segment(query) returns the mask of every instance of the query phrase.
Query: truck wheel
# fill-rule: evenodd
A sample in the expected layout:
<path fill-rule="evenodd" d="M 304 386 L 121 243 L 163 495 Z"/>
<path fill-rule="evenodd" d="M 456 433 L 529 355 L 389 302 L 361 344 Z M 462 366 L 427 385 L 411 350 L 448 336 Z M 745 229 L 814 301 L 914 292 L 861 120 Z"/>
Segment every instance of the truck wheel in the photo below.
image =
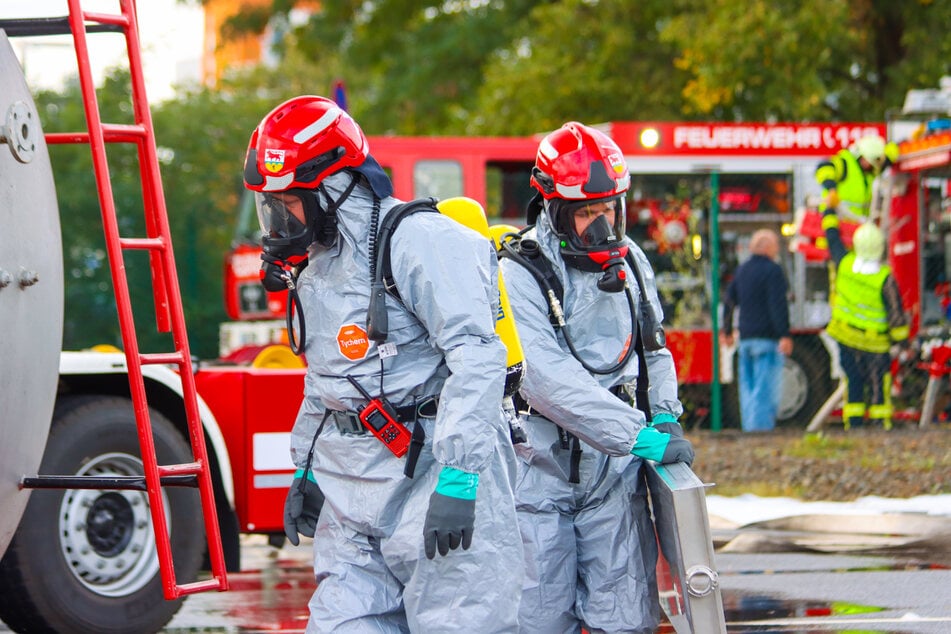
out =
<path fill-rule="evenodd" d="M 782 380 L 782 392 L 777 417 L 777 423 L 785 426 L 806 425 L 834 390 L 836 386 L 830 375 L 828 354 L 817 340 L 796 339 L 793 349 L 793 354 L 785 359 Z"/>
<path fill-rule="evenodd" d="M 162 628 L 180 608 L 184 599 L 165 601 L 146 492 L 122 490 L 37 490 L 33 491 L 22 520 L 0 566 L 0 616 L 14 631 L 95 632 L 155 632 Z M 58 404 L 39 473 L 50 475 L 141 475 L 143 471 L 132 403 L 126 398 L 84 396 Z M 164 492 L 177 583 L 195 581 L 205 547 L 199 495 L 196 489 L 169 487 Z M 159 464 L 177 464 L 191 461 L 191 449 L 173 425 L 155 410 L 150 410 L 153 437 Z"/>

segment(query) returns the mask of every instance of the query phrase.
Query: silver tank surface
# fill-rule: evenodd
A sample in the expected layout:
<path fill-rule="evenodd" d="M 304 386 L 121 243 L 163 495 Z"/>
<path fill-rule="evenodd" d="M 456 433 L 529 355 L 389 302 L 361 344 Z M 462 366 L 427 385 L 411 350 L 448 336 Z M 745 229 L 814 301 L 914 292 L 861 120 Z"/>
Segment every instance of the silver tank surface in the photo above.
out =
<path fill-rule="evenodd" d="M 61 236 L 56 195 L 50 162 L 35 106 L 18 61 L 5 33 L 0 29 L 0 510 L 0 556 L 4 553 L 15 531 L 28 500 L 29 490 L 19 490 L 20 478 L 37 474 L 47 438 L 55 400 L 62 337 L 64 292 Z"/>

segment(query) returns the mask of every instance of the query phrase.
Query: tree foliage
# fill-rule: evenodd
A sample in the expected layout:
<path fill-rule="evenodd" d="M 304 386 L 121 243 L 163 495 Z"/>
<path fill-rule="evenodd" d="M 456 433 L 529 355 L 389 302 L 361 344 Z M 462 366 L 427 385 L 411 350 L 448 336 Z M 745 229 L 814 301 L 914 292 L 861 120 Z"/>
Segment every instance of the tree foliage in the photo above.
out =
<path fill-rule="evenodd" d="M 375 0 L 360 3 L 353 0 L 325 0 L 308 23 L 289 31 L 294 46 L 321 68 L 333 68 L 334 76 L 345 81 L 349 91 L 352 110 L 367 132 L 373 134 L 395 133 L 406 134 L 465 132 L 483 79 L 483 68 L 492 52 L 507 46 L 520 35 L 521 21 L 537 3 L 526 0 L 489 1 Z M 275 11 L 281 13 L 279 5 L 283 0 L 276 0 Z"/>
<path fill-rule="evenodd" d="M 760 0 L 552 0 L 544 2 L 525 0 L 326 0 L 307 23 L 292 30 L 287 44 L 349 84 L 353 112 L 370 133 L 522 133 L 543 131 L 571 118 L 594 122 L 612 119 L 817 120 L 875 120 L 900 103 L 909 87 L 932 87 L 947 70 L 951 41 L 945 34 L 951 19 L 951 3 L 928 0 L 805 0 L 791 4 Z M 286 16 L 293 1 L 274 0 L 271 16 Z"/>
<path fill-rule="evenodd" d="M 163 180 L 192 350 L 204 358 L 217 354 L 217 327 L 223 319 L 222 262 L 233 238 L 241 198 L 243 161 L 250 132 L 268 111 L 285 99 L 301 94 L 330 94 L 335 80 L 346 81 L 351 111 L 368 134 L 530 134 L 552 129 L 569 119 L 592 123 L 616 120 L 882 120 L 887 109 L 899 107 L 908 88 L 931 88 L 949 70 L 951 3 L 928 0 L 803 0 L 794 4 L 754 0 L 442 0 L 323 0 L 309 22 L 293 26 L 289 18 L 294 0 L 274 0 L 266 11 L 244 14 L 228 26 L 232 32 L 262 32 L 268 25 L 279 36 L 280 64 L 229 74 L 214 88 L 193 89 L 152 108 Z M 88 146 L 61 146 L 50 148 L 61 211 L 67 284 L 65 345 L 73 349 L 103 342 L 121 345 Z M 113 188 L 124 236 L 144 236 L 141 189 L 134 146 L 109 149 Z M 79 87 L 73 82 L 60 91 L 35 95 L 45 132 L 85 130 Z M 145 348 L 169 347 L 151 333 L 151 286 L 146 259 L 130 253 L 128 272 Z M 128 74 L 120 71 L 112 74 L 99 91 L 104 122 L 132 123 Z"/>
<path fill-rule="evenodd" d="M 566 0 L 561 2 L 537 5 L 530 15 L 520 37 L 505 48 L 494 53 L 487 66 L 485 80 L 480 89 L 474 131 L 490 134 L 529 134 L 555 128 L 568 120 L 591 122 L 638 119 L 645 120 L 669 119 L 682 110 L 683 100 L 680 93 L 687 76 L 672 67 L 676 48 L 660 41 L 659 25 L 664 24 L 667 1 L 645 0 L 635 3 L 619 0 L 588 1 L 584 0 Z"/>
<path fill-rule="evenodd" d="M 882 120 L 887 109 L 898 106 L 910 87 L 932 87 L 947 69 L 951 43 L 945 32 L 951 21 L 951 4 L 930 1 L 892 2 L 885 0 L 806 0 L 794 3 L 779 3 L 762 0 L 679 0 L 670 7 L 677 12 L 664 29 L 663 38 L 680 49 L 676 64 L 692 77 L 683 91 L 689 114 L 720 120 Z"/>
<path fill-rule="evenodd" d="M 64 271 L 66 290 L 64 332 L 64 346 L 70 350 L 100 344 L 122 345 L 105 242 L 91 154 L 88 144 L 49 145 L 50 158 L 57 192 L 63 238 Z M 136 167 L 135 148 L 130 146 L 115 146 L 108 151 L 114 186 L 112 192 L 122 236 L 143 236 L 141 189 L 130 187 L 131 181 L 138 174 L 121 166 Z M 35 100 L 44 132 L 81 132 L 87 130 L 78 81 L 72 81 L 60 92 L 45 91 L 37 94 Z M 109 123 L 132 123 L 131 104 L 127 98 L 129 88 L 128 75 L 119 73 L 109 76 L 98 91 L 102 120 Z M 126 268 L 130 289 L 135 295 L 144 280 L 136 266 Z"/>

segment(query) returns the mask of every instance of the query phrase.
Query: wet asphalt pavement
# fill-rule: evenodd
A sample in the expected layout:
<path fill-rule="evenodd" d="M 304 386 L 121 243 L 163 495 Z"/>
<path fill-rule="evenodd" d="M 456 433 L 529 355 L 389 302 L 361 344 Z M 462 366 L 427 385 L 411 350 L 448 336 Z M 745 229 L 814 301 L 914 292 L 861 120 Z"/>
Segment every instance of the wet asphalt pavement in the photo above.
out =
<path fill-rule="evenodd" d="M 729 633 L 812 633 L 840 631 L 867 634 L 951 633 L 951 517 L 946 530 L 930 531 L 926 537 L 903 535 L 893 522 L 886 537 L 855 537 L 853 533 L 805 533 L 797 526 L 785 527 L 772 521 L 769 526 L 713 527 L 717 569 Z M 307 619 L 307 603 L 315 587 L 310 564 L 310 540 L 297 547 L 272 548 L 262 536 L 245 536 L 242 543 L 243 572 L 229 574 L 230 591 L 191 595 L 164 631 L 170 634 L 199 633 L 303 633 Z M 673 632 L 667 624 L 659 632 Z"/>
<path fill-rule="evenodd" d="M 792 632 L 803 634 L 837 631 L 898 634 L 951 632 L 951 551 L 938 552 L 944 542 L 910 540 L 916 544 L 875 555 L 834 552 L 717 552 L 716 561 L 729 633 Z M 208 593 L 191 596 L 164 632 L 179 634 L 190 632 L 252 633 L 261 632 L 303 632 L 307 621 L 307 602 L 314 588 L 310 567 L 310 541 L 298 547 L 271 548 L 262 537 L 245 537 L 243 548 L 245 572 L 229 575 L 231 590 L 224 593 Z M 802 532 L 782 543 L 781 531 L 772 530 L 766 547 L 760 538 L 757 549 L 801 550 Z M 763 532 L 755 528 L 747 530 L 715 531 L 714 540 L 722 545 L 743 533 L 747 543 L 750 531 Z M 661 632 L 673 631 L 668 624 Z"/>

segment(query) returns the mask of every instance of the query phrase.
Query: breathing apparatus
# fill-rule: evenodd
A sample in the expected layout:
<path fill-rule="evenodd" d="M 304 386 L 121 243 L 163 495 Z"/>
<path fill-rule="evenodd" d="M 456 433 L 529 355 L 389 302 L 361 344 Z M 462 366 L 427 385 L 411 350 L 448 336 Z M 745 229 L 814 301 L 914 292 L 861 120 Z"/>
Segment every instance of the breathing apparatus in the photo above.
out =
<path fill-rule="evenodd" d="M 270 292 L 288 291 L 287 311 L 286 315 L 289 345 L 296 354 L 302 354 L 305 342 L 305 329 L 303 313 L 296 290 L 296 280 L 308 263 L 308 246 L 314 243 L 329 247 L 336 241 L 338 233 L 336 211 L 350 195 L 357 183 L 359 177 L 354 174 L 347 188 L 335 201 L 321 184 L 316 189 L 295 188 L 280 192 L 255 192 L 255 199 L 259 222 L 262 229 L 262 256 L 261 281 L 265 288 Z M 293 316 L 296 311 L 300 334 L 295 338 L 293 328 Z M 321 196 L 326 201 L 323 206 L 320 202 Z"/>
<path fill-rule="evenodd" d="M 563 333 L 567 345 L 573 357 L 587 370 L 593 374 L 605 375 L 612 374 L 625 366 L 634 350 L 634 345 L 627 345 L 621 358 L 616 364 L 603 368 L 594 367 L 582 358 L 575 346 L 569 330 L 562 306 L 564 288 L 557 276 L 551 263 L 541 252 L 538 242 L 523 235 L 534 227 L 530 225 L 518 233 L 505 234 L 500 239 L 500 257 L 507 257 L 518 263 L 529 271 L 536 280 L 548 304 L 549 310 L 549 318 L 553 327 Z M 629 310 L 631 339 L 637 336 L 637 320 L 633 297 L 629 289 L 624 288 Z"/>
<path fill-rule="evenodd" d="M 286 328 L 288 335 L 288 343 L 292 351 L 296 354 L 302 354 L 306 340 L 305 321 L 297 290 L 297 280 L 301 271 L 309 264 L 306 256 L 280 260 L 264 251 L 261 256 L 263 261 L 260 273 L 262 285 L 270 292 L 279 292 L 287 289 L 288 295 L 286 306 Z M 295 311 L 298 319 L 298 330 L 299 334 L 295 336 L 293 326 L 293 319 Z"/>
<path fill-rule="evenodd" d="M 641 273 L 626 241 L 625 226 L 626 215 L 625 194 L 630 185 L 630 176 L 622 152 L 612 139 L 598 130 L 576 122 L 569 122 L 547 136 L 540 142 L 530 183 L 538 192 L 528 204 L 527 219 L 531 226 L 543 212 L 559 242 L 559 251 L 566 265 L 585 272 L 602 273 L 596 284 L 602 292 L 625 292 L 630 316 L 630 342 L 618 363 L 606 368 L 595 368 L 580 358 L 568 331 L 561 304 L 563 289 L 550 262 L 541 253 L 537 241 L 523 238 L 524 229 L 516 240 L 503 240 L 501 254 L 517 261 L 532 272 L 548 299 L 552 324 L 563 332 L 570 351 L 586 370 L 595 374 L 611 374 L 622 368 L 630 358 L 635 346 L 631 344 L 641 337 L 645 349 L 656 350 L 665 346 L 665 336 L 658 317 L 647 295 Z M 640 291 L 640 320 L 627 277 L 626 261 L 633 272 Z"/>
<path fill-rule="evenodd" d="M 488 240 L 493 240 L 483 207 L 475 200 L 465 197 L 456 197 L 438 201 L 433 198 L 418 199 L 391 208 L 382 220 L 378 221 L 379 210 L 375 209 L 371 218 L 371 245 L 370 252 L 371 292 L 367 320 L 367 336 L 379 344 L 388 338 L 388 320 L 386 308 L 386 295 L 392 295 L 399 300 L 400 294 L 392 275 L 390 252 L 390 241 L 400 222 L 410 215 L 421 212 L 438 212 L 481 234 Z M 494 328 L 507 350 L 506 373 L 503 395 L 503 408 L 509 423 L 513 444 L 525 441 L 527 437 L 517 416 L 512 398 L 520 387 L 524 370 L 524 355 L 515 325 L 503 279 L 499 270 L 498 281 L 499 302 Z"/>

